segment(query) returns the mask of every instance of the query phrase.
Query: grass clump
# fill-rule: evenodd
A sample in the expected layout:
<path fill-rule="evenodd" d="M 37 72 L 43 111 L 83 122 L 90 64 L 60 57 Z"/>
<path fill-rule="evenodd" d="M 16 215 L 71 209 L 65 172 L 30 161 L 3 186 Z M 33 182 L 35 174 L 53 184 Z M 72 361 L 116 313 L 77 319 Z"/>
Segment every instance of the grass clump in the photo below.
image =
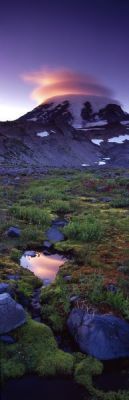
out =
<path fill-rule="evenodd" d="M 110 203 L 111 207 L 118 208 L 124 208 L 129 207 L 129 198 L 120 197 L 120 198 L 115 199 Z"/>
<path fill-rule="evenodd" d="M 68 239 L 76 240 L 81 242 L 85 242 L 98 241 L 103 237 L 104 233 L 104 227 L 102 223 L 95 217 L 91 215 L 87 215 L 89 216 L 84 216 L 84 217 L 83 221 L 77 218 L 72 221 L 66 226 L 64 228 L 64 233 Z"/>
<path fill-rule="evenodd" d="M 28 222 L 33 223 L 39 225 L 45 225 L 45 226 L 49 225 L 51 221 L 51 217 L 49 212 L 47 209 L 43 210 L 34 206 L 28 207 L 16 205 L 12 206 L 14 207 L 11 207 L 10 211 L 15 217 L 16 218 L 22 219 Z"/>

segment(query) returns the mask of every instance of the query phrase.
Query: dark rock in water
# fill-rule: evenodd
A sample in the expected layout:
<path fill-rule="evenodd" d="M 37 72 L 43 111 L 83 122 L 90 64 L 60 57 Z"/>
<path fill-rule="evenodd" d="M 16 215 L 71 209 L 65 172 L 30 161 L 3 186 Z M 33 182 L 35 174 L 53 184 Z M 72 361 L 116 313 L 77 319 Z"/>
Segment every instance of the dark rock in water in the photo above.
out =
<path fill-rule="evenodd" d="M 14 344 L 16 342 L 14 338 L 13 338 L 9 335 L 1 335 L 0 337 L 0 341 L 1 341 L 7 344 Z"/>
<path fill-rule="evenodd" d="M 45 256 L 50 256 L 51 254 L 48 250 L 44 250 L 43 253 Z"/>
<path fill-rule="evenodd" d="M 13 238 L 14 237 L 20 237 L 21 233 L 21 230 L 17 227 L 12 226 L 12 227 L 9 228 L 7 232 L 8 236 Z"/>
<path fill-rule="evenodd" d="M 64 236 L 62 232 L 59 231 L 57 227 L 53 225 L 52 227 L 48 229 L 46 233 L 47 239 L 53 243 L 60 242 L 58 241 L 62 241 L 64 240 Z"/>
<path fill-rule="evenodd" d="M 26 256 L 35 257 L 36 255 L 36 251 L 33 250 L 29 250 L 24 252 L 24 256 Z"/>
<path fill-rule="evenodd" d="M 7 333 L 16 328 L 20 326 L 26 322 L 26 315 L 24 310 L 23 307 L 14 300 L 12 298 L 8 293 L 2 293 L 4 294 L 0 294 L 0 334 L 2 334 Z"/>
<path fill-rule="evenodd" d="M 5 293 L 3 292 L 8 292 L 9 290 L 9 284 L 5 283 L 0 283 L 0 294 Z"/>
<path fill-rule="evenodd" d="M 46 249 L 50 249 L 52 246 L 52 245 L 49 241 L 45 240 L 43 243 L 43 245 Z"/>
<path fill-rule="evenodd" d="M 52 225 L 54 226 L 61 227 L 65 227 L 63 226 L 67 225 L 68 222 L 67 221 L 63 219 L 64 220 L 58 219 L 57 219 L 53 221 Z"/>
<path fill-rule="evenodd" d="M 81 351 L 97 358 L 101 360 L 107 360 L 121 358 L 125 358 L 129 357 L 129 324 L 123 320 L 112 315 L 105 315 L 97 314 L 95 315 L 89 314 L 84 310 L 74 308 L 71 312 L 68 321 L 68 328 L 72 336 L 73 336 Z"/>

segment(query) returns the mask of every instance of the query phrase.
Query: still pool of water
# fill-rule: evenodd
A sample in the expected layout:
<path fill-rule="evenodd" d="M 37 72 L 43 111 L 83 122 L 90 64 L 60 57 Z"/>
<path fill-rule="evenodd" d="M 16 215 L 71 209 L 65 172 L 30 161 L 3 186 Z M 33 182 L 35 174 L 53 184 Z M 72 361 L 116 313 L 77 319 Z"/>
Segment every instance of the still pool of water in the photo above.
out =
<path fill-rule="evenodd" d="M 67 260 L 62 256 L 57 254 L 49 255 L 45 255 L 44 253 L 38 252 L 40 253 L 36 253 L 35 257 L 34 257 L 27 255 L 23 255 L 20 260 L 20 265 L 25 268 L 27 268 L 31 271 L 37 276 L 44 281 L 44 283 L 48 284 L 54 281 L 55 278 L 59 270 L 59 267 L 63 265 Z"/>
<path fill-rule="evenodd" d="M 25 400 L 29 399 L 34 400 L 36 399 L 41 400 L 53 400 L 51 399 L 62 400 L 83 400 L 84 396 L 84 392 L 80 386 L 70 379 L 56 378 L 43 378 L 36 376 L 26 376 L 20 379 L 14 379 L 7 382 L 1 393 L 1 400 L 21 400 L 25 399 Z M 85 396 L 85 400 L 89 400 L 87 396 Z"/>

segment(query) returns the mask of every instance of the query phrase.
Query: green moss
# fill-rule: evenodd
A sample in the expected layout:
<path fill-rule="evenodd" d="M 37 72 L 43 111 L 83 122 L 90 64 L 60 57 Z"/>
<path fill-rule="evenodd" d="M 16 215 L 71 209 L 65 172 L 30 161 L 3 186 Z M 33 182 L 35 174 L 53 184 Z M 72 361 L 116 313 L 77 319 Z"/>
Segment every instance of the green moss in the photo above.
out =
<path fill-rule="evenodd" d="M 15 262 L 19 262 L 21 255 L 21 251 L 15 248 L 12 248 L 10 254 L 11 261 L 12 260 Z"/>
<path fill-rule="evenodd" d="M 42 290 L 41 297 L 42 310 L 41 311 L 42 319 L 46 321 L 52 328 L 55 332 L 61 332 L 65 326 L 66 318 L 70 309 L 69 292 L 67 285 L 61 277 L 58 277 L 55 283 L 49 287 L 47 287 Z"/>
<path fill-rule="evenodd" d="M 51 330 L 47 325 L 41 324 L 29 319 L 29 321 L 22 327 L 13 332 L 12 333 L 17 342 L 11 346 L 3 344 L 1 344 L 1 364 L 2 362 L 1 379 L 3 383 L 7 378 L 12 377 L 21 376 L 26 373 L 32 373 L 34 372 L 40 375 L 53 375 L 62 373 L 67 375 L 72 374 L 74 363 L 74 357 L 58 349 L 57 345 Z"/>
<path fill-rule="evenodd" d="M 75 367 L 74 377 L 75 377 L 76 382 L 80 384 L 86 388 L 90 394 L 91 395 L 91 399 L 96 400 L 128 400 L 129 396 L 129 391 L 114 392 L 110 391 L 106 393 L 94 387 L 92 379 L 94 375 L 99 375 L 102 373 L 103 369 L 103 364 L 99 361 L 91 357 L 85 357 L 85 359 L 81 360 Z"/>

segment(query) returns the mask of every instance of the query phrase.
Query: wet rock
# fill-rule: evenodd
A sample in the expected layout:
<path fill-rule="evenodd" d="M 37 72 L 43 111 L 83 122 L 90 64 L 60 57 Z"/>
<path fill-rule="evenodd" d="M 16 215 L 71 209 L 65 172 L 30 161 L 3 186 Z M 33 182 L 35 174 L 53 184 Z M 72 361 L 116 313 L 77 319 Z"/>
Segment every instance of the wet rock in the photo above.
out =
<path fill-rule="evenodd" d="M 125 358 L 129 357 L 129 324 L 123 320 L 112 315 L 88 314 L 85 310 L 74 308 L 71 312 L 68 319 L 68 327 L 69 331 L 82 352 L 88 354 L 101 360 L 108 360 L 112 359 Z"/>
<path fill-rule="evenodd" d="M 51 254 L 48 250 L 44 250 L 43 253 L 45 256 L 50 256 Z"/>
<path fill-rule="evenodd" d="M 54 220 L 51 227 L 47 230 L 46 235 L 46 236 L 48 240 L 47 239 L 44 243 L 45 246 L 45 243 L 51 243 L 49 242 L 55 243 L 61 241 L 65 240 L 64 239 L 64 235 L 58 228 L 64 227 L 68 222 L 66 220 L 62 219 L 63 220 L 59 219 L 55 219 L 57 220 Z"/>
<path fill-rule="evenodd" d="M 48 249 L 49 249 L 53 246 L 52 245 L 49 241 L 45 240 L 43 244 L 44 247 Z"/>
<path fill-rule="evenodd" d="M 9 335 L 1 335 L 0 337 L 0 341 L 1 341 L 7 344 L 12 344 L 16 343 L 16 340 L 12 337 Z"/>
<path fill-rule="evenodd" d="M 7 234 L 8 236 L 13 238 L 14 237 L 20 237 L 21 233 L 21 230 L 17 227 L 13 226 L 9 228 L 7 232 Z"/>
<path fill-rule="evenodd" d="M 64 235 L 63 233 L 59 231 L 57 227 L 53 225 L 52 227 L 48 229 L 46 233 L 47 239 L 53 243 L 60 242 L 58 241 L 63 241 L 64 239 Z"/>
<path fill-rule="evenodd" d="M 26 322 L 26 316 L 25 311 L 22 306 L 15 301 L 8 293 L 2 293 L 4 294 L 0 294 L 0 334 L 2 334 L 7 333 L 16 328 L 20 326 Z"/>
<path fill-rule="evenodd" d="M 8 292 L 9 290 L 9 284 L 5 283 L 0 283 L 0 294 L 5 293 L 3 292 Z"/>
<path fill-rule="evenodd" d="M 36 255 L 36 251 L 33 250 L 29 250 L 24 252 L 24 256 L 26 256 L 35 257 Z"/>

